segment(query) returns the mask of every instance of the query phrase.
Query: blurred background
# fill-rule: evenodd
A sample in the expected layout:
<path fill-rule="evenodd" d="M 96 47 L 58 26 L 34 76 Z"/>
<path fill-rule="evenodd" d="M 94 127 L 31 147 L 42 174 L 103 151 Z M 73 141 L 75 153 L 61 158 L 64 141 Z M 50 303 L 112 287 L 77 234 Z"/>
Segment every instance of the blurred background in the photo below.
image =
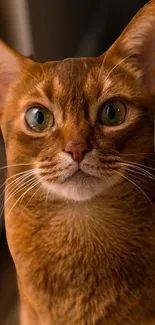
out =
<path fill-rule="evenodd" d="M 116 39 L 137 11 L 148 1 L 144 0 L 77 0 L 4 0 L 0 0 L 0 37 L 12 47 L 25 56 L 32 57 L 41 62 L 48 60 L 56 60 L 63 59 L 67 57 L 95 56 L 102 54 Z M 19 325 L 18 312 L 19 306 L 15 270 L 6 242 L 4 219 L 1 212 L 2 203 L 0 200 L 0 296 L 0 325 Z M 5 166 L 5 152 L 1 132 L 0 135 L 0 167 Z M 0 187 L 5 179 L 5 169 L 0 170 Z M 4 191 L 1 188 L 0 192 Z"/>

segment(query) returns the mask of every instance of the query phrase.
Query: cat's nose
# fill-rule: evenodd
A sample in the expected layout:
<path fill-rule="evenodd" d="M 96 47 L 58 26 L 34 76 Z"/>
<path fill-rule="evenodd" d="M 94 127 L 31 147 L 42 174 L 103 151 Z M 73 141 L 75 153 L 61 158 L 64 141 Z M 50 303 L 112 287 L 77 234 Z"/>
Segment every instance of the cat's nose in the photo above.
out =
<path fill-rule="evenodd" d="M 86 141 L 82 142 L 79 141 L 75 142 L 70 142 L 66 143 L 64 150 L 64 151 L 68 153 L 72 156 L 74 160 L 80 163 L 83 159 L 86 153 L 87 153 L 92 150 L 91 145 Z"/>

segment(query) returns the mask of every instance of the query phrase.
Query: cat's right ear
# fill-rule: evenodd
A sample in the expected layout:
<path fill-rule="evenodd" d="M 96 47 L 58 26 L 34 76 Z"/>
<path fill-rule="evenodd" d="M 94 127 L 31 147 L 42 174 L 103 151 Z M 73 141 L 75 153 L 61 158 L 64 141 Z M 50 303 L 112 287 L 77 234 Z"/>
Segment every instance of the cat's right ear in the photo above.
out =
<path fill-rule="evenodd" d="M 6 98 L 8 90 L 11 85 L 13 81 L 17 79 L 22 70 L 22 69 L 26 62 L 24 61 L 29 61 L 28 59 L 21 55 L 16 52 L 10 48 L 1 40 L 0 41 L 0 120 L 3 113 Z"/>
<path fill-rule="evenodd" d="M 125 69 L 130 73 L 133 74 L 138 81 L 142 81 L 142 85 L 147 89 L 154 98 L 155 94 L 155 0 L 150 0 L 135 16 L 128 25 L 125 29 L 121 35 L 115 42 L 107 52 L 107 58 L 112 58 L 115 66 L 121 66 Z"/>

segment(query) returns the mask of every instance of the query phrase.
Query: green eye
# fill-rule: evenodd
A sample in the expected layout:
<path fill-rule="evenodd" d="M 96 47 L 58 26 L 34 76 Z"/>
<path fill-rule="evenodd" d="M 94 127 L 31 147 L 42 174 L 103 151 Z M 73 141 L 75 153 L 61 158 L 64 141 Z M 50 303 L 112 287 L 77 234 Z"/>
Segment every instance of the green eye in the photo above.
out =
<path fill-rule="evenodd" d="M 52 113 L 49 112 L 46 108 L 40 107 L 35 107 L 28 109 L 25 115 L 25 119 L 27 124 L 29 128 L 38 132 L 45 131 L 48 127 L 53 126 L 54 121 L 54 117 Z"/>
<path fill-rule="evenodd" d="M 117 126 L 123 123 L 125 119 L 126 115 L 126 108 L 124 104 L 120 101 L 110 101 L 101 106 L 99 110 L 99 120 L 101 124 L 108 126 Z"/>

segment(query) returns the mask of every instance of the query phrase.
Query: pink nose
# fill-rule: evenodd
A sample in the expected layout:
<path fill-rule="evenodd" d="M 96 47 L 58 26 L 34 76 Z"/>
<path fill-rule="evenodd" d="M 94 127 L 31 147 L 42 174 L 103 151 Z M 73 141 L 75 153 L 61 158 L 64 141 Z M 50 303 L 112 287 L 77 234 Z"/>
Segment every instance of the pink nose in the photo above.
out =
<path fill-rule="evenodd" d="M 86 140 L 85 142 L 68 142 L 65 146 L 64 150 L 72 156 L 75 161 L 80 162 L 82 161 L 86 153 L 90 151 L 91 149 L 90 145 L 89 145 Z"/>

